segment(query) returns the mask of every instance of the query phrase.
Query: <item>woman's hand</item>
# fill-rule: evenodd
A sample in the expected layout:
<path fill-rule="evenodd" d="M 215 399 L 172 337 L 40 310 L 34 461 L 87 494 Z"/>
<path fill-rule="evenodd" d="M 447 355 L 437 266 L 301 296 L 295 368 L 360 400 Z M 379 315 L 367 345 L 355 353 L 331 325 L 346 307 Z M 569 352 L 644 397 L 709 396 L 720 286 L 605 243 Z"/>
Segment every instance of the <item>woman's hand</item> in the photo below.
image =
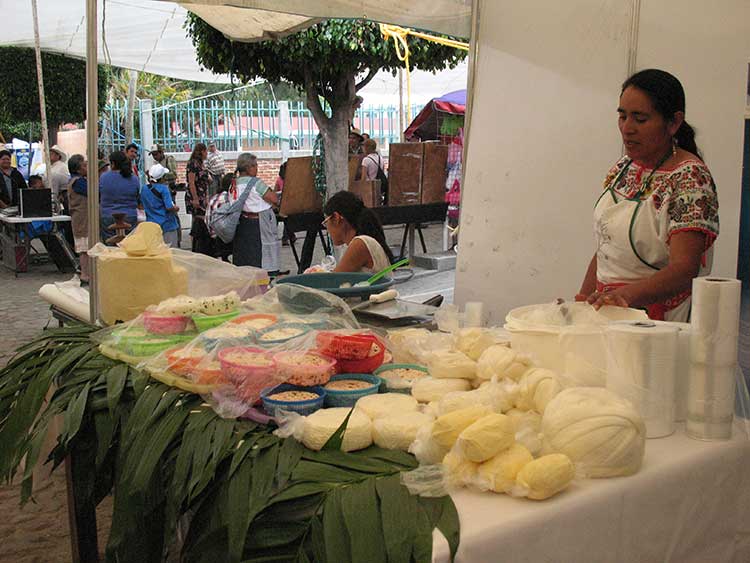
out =
<path fill-rule="evenodd" d="M 593 293 L 588 297 L 587 302 L 593 306 L 597 310 L 604 306 L 615 306 L 627 308 L 629 307 L 632 300 L 627 286 L 621 287 L 606 291 L 600 292 L 597 291 Z"/>

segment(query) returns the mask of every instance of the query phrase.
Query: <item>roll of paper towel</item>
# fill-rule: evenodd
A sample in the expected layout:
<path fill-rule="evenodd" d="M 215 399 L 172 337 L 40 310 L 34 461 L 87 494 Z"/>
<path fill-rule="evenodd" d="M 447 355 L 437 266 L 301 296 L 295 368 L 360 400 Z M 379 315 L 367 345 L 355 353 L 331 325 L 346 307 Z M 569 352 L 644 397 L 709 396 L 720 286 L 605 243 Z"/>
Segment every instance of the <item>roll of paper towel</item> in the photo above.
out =
<path fill-rule="evenodd" d="M 736 385 L 735 374 L 737 362 L 741 289 L 741 281 L 734 279 L 707 277 L 693 279 L 691 319 L 691 364 L 688 393 L 687 434 L 694 438 L 708 440 L 727 439 L 731 438 Z"/>
<path fill-rule="evenodd" d="M 614 323 L 607 328 L 607 388 L 631 402 L 644 419 L 647 438 L 656 438 L 671 435 L 674 431 L 675 384 L 677 369 L 678 341 L 679 328 L 646 321 Z"/>

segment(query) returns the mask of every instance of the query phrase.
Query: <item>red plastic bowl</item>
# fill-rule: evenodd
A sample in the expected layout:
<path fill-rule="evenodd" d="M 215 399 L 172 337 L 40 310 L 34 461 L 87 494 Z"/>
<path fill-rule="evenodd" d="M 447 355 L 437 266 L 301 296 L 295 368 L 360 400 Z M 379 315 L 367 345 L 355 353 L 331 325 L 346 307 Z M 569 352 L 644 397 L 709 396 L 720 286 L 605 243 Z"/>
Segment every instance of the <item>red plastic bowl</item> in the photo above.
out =
<path fill-rule="evenodd" d="M 220 384 L 228 384 L 229 380 L 228 379 L 220 367 L 212 366 L 213 362 L 212 362 L 205 366 L 200 365 L 194 368 L 195 381 L 199 384 L 209 384 L 213 385 Z"/>
<path fill-rule="evenodd" d="M 321 353 L 337 359 L 350 360 L 362 360 L 367 358 L 370 352 L 374 336 L 367 334 L 341 334 L 333 332 L 324 331 L 318 333 L 316 339 L 317 344 Z"/>
<path fill-rule="evenodd" d="M 254 331 L 261 330 L 270 326 L 276 323 L 278 319 L 275 315 L 265 314 L 256 314 L 253 313 L 249 314 L 244 314 L 234 318 L 228 323 L 233 324 L 243 324 L 247 322 L 257 320 L 262 320 L 269 322 L 264 326 L 256 328 L 252 328 Z"/>
<path fill-rule="evenodd" d="M 184 357 L 179 355 L 179 352 L 183 350 L 183 347 L 177 347 L 166 351 L 165 356 L 168 364 L 169 370 L 179 375 L 190 375 L 194 373 L 197 367 L 203 359 L 205 355 L 205 351 L 203 351 L 203 355 L 194 357 Z"/>
<path fill-rule="evenodd" d="M 170 315 L 168 316 L 155 314 L 147 311 L 143 315 L 144 328 L 149 332 L 155 334 L 176 334 L 185 332 L 187 325 L 190 320 L 187 316 Z"/>
<path fill-rule="evenodd" d="M 385 345 L 378 339 L 372 336 L 370 354 L 367 358 L 360 360 L 346 360 L 342 359 L 337 361 L 337 365 L 338 373 L 357 373 L 370 374 L 383 364 L 385 353 Z M 373 349 L 373 346 L 377 346 L 377 349 Z"/>

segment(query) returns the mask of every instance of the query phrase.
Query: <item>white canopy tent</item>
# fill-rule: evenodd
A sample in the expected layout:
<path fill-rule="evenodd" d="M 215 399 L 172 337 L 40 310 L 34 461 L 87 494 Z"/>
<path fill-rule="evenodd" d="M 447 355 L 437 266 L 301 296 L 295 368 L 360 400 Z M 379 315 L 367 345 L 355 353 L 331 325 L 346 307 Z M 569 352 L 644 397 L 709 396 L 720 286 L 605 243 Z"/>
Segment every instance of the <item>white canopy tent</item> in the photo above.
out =
<path fill-rule="evenodd" d="M 147 72 L 179 79 L 215 83 L 230 83 L 229 75 L 216 75 L 200 67 L 196 60 L 196 51 L 184 28 L 188 8 L 232 37 L 240 37 L 244 40 L 255 40 L 282 35 L 319 21 L 314 18 L 253 9 L 201 4 L 184 4 L 155 0 L 98 0 L 98 61 L 122 68 Z M 38 0 L 41 50 L 79 58 L 86 58 L 85 2 L 60 2 L 55 0 Z M 466 87 L 467 66 L 464 62 L 456 68 L 435 74 L 418 70 L 412 73 L 412 103 L 421 104 L 448 91 Z M 1 44 L 26 47 L 34 47 L 30 2 L 18 2 L 12 12 L 5 12 L 6 24 Z M 366 105 L 395 105 L 398 101 L 398 79 L 389 73 L 381 72 L 361 91 Z M 465 22 L 467 14 L 450 17 L 456 5 L 465 12 L 469 10 L 462 1 L 429 2 L 434 17 L 446 29 L 458 29 L 468 33 Z M 429 25 L 428 19 L 417 20 L 410 9 L 405 11 L 403 23 L 411 21 L 423 26 Z M 397 2 L 388 2 L 378 8 L 378 14 L 382 17 Z M 347 14 L 354 14 L 352 6 L 362 2 L 332 2 L 348 6 Z M 372 14 L 372 10 L 366 9 L 361 14 Z M 441 12 L 433 4 L 443 5 Z M 280 2 L 268 2 L 264 4 L 276 5 Z M 288 4 L 306 4 L 301 1 Z"/>

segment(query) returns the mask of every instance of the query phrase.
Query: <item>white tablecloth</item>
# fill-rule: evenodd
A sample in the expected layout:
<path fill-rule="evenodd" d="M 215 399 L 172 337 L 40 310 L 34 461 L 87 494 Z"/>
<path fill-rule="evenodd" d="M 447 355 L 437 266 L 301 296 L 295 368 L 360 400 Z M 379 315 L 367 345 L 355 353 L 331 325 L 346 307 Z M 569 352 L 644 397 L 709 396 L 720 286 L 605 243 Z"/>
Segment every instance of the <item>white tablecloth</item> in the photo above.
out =
<path fill-rule="evenodd" d="M 566 563 L 693 563 L 750 562 L 750 442 L 738 439 L 728 442 L 700 442 L 687 438 L 681 429 L 671 437 L 648 441 L 644 465 L 638 474 L 625 478 L 576 481 L 566 492 L 542 502 L 463 490 L 452 495 L 460 516 L 461 540 L 457 562 Z M 436 531 L 433 559 L 440 562 L 449 561 L 448 542 Z"/>

